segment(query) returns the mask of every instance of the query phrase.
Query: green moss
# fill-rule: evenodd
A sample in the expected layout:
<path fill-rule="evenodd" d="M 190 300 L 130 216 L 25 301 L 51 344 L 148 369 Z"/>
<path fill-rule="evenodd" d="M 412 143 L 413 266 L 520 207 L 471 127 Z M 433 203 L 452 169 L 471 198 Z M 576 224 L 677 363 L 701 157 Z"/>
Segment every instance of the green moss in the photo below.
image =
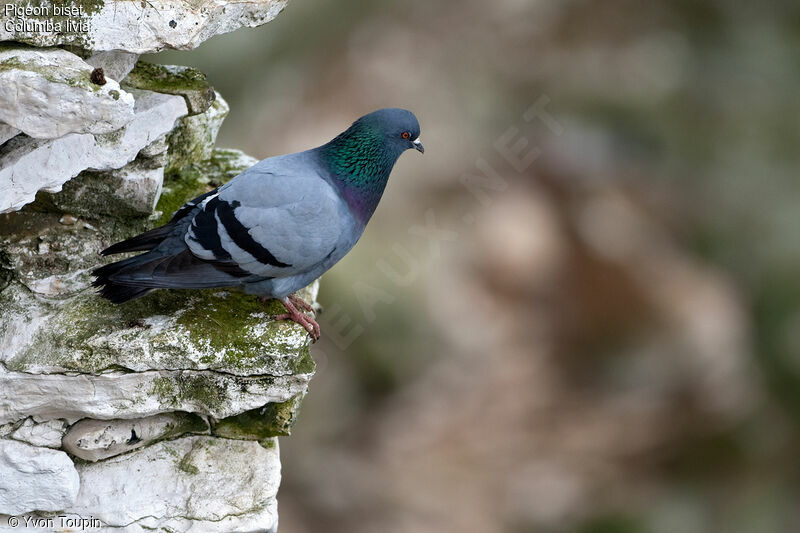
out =
<path fill-rule="evenodd" d="M 162 447 L 162 449 L 166 454 L 175 459 L 179 459 L 181 456 L 179 452 L 170 445 L 168 444 Z"/>
<path fill-rule="evenodd" d="M 184 166 L 179 169 L 166 172 L 162 194 L 156 207 L 161 213 L 155 224 L 160 225 L 167 223 L 175 212 L 188 201 L 225 183 L 253 164 L 253 160 L 237 150 L 215 149 L 209 160 Z"/>
<path fill-rule="evenodd" d="M 127 84 L 133 87 L 172 94 L 180 94 L 186 91 L 206 90 L 209 86 L 205 74 L 195 69 L 189 68 L 173 73 L 164 66 L 143 61 L 138 61 L 134 68 L 128 75 L 125 80 Z"/>
<path fill-rule="evenodd" d="M 261 446 L 266 449 L 275 449 L 278 445 L 276 437 L 270 437 L 258 441 L 260 446 Z"/>
<path fill-rule="evenodd" d="M 269 322 L 267 316 L 285 312 L 281 303 L 274 300 L 262 304 L 255 296 L 239 292 L 226 293 L 223 297 L 219 292 L 203 291 L 196 295 L 200 300 L 180 315 L 177 323 L 185 327 L 194 345 L 206 348 L 209 355 L 201 361 L 207 364 L 245 373 L 253 371 L 262 372 L 268 371 L 275 375 L 290 373 L 313 373 L 314 365 L 307 347 L 297 346 L 297 335 L 290 333 L 290 328 L 295 328 L 296 333 L 305 333 L 300 326 L 287 321 Z M 274 354 L 292 354 L 301 351 L 298 357 L 284 357 L 276 358 Z"/>
<path fill-rule="evenodd" d="M 111 90 L 110 89 L 109 94 L 114 100 L 119 100 L 120 96 L 120 92 L 116 90 Z"/>
<path fill-rule="evenodd" d="M 276 301 L 262 303 L 256 297 L 235 291 L 159 291 L 122 305 L 115 305 L 87 291 L 65 305 L 53 304 L 51 309 L 43 308 L 44 302 L 35 303 L 17 287 L 11 292 L 18 297 L 0 300 L 4 313 L 10 316 L 28 316 L 31 309 L 38 309 L 30 321 L 49 315 L 47 328 L 37 329 L 36 337 L 23 349 L 7 359 L 6 366 L 11 370 L 25 372 L 44 365 L 82 373 L 95 373 L 110 369 L 118 370 L 155 368 L 174 369 L 208 369 L 241 375 L 278 376 L 313 373 L 315 366 L 308 347 L 306 333 L 300 326 L 289 321 L 271 322 L 267 316 L 283 311 L 282 304 Z M 187 378 L 174 386 L 164 381 L 156 385 L 154 392 L 171 406 L 190 397 L 211 408 L 228 397 L 214 388 L 214 384 Z M 5 327 L 17 327 L 12 323 L 0 323 L 0 336 Z M 150 329 L 152 323 L 161 324 L 158 328 Z"/>
<path fill-rule="evenodd" d="M 135 68 L 125 77 L 124 84 L 129 87 L 163 93 L 183 96 L 186 100 L 190 115 L 203 113 L 211 106 L 215 99 L 215 93 L 209 84 L 205 75 L 198 70 L 187 67 L 169 67 L 138 60 Z"/>
<path fill-rule="evenodd" d="M 315 363 L 311 355 L 309 346 L 307 344 L 301 352 L 300 356 L 294 360 L 294 363 L 291 368 L 292 374 L 310 374 L 314 372 L 316 368 Z"/>
<path fill-rule="evenodd" d="M 300 394 L 282 403 L 270 403 L 263 407 L 220 420 L 211 431 L 214 435 L 227 438 L 262 441 L 271 437 L 288 436 L 293 425 L 299 413 L 300 406 L 304 395 Z"/>
<path fill-rule="evenodd" d="M 217 99 L 205 113 L 181 118 L 176 127 L 169 135 L 167 139 L 168 147 L 168 162 L 166 168 L 167 173 L 178 170 L 189 164 L 201 164 L 205 161 L 207 166 L 211 165 L 209 160 L 213 157 L 214 144 L 220 127 L 229 110 L 227 104 L 221 99 Z"/>
<path fill-rule="evenodd" d="M 185 311 L 178 319 L 178 323 L 191 330 L 197 324 L 205 324 L 205 329 L 196 332 L 200 340 L 204 340 L 210 344 L 211 348 L 219 350 L 228 347 L 233 347 L 245 349 L 253 346 L 250 340 L 241 338 L 242 328 L 262 324 L 264 315 L 270 315 L 285 312 L 281 303 L 273 300 L 265 303 L 260 302 L 256 297 L 238 291 L 226 293 L 223 299 L 219 294 L 211 291 L 204 291 L 197 295 L 203 299 L 201 303 Z M 278 334 L 277 326 L 273 333 Z"/>
<path fill-rule="evenodd" d="M 191 454 L 186 454 L 183 458 L 178 464 L 179 470 L 191 475 L 195 475 L 199 473 L 199 468 L 191 462 Z"/>
<path fill-rule="evenodd" d="M 218 180 L 224 183 L 235 177 L 254 164 L 258 161 L 238 150 L 217 148 L 213 152 L 211 158 L 206 165 L 214 172 Z"/>
<path fill-rule="evenodd" d="M 97 92 L 101 90 L 101 87 L 92 83 L 90 79 L 90 71 L 73 71 L 68 76 L 65 71 L 42 66 L 32 61 L 23 61 L 16 57 L 11 57 L 0 61 L 0 72 L 12 70 L 23 70 L 36 73 L 53 83 L 63 84 Z"/>
<path fill-rule="evenodd" d="M 162 440 L 169 439 L 183 435 L 187 433 L 208 433 L 208 425 L 205 419 L 194 413 L 180 412 L 172 413 L 179 418 L 174 424 L 169 424 L 167 431 L 157 440 Z"/>
<path fill-rule="evenodd" d="M 159 377 L 154 379 L 151 394 L 157 397 L 161 404 L 171 406 L 177 406 L 187 403 L 191 403 L 207 411 L 213 411 L 229 400 L 226 388 L 218 383 L 214 376 L 206 374 L 179 374 L 172 377 Z"/>
<path fill-rule="evenodd" d="M 178 172 L 174 172 L 165 176 L 162 193 L 155 210 L 162 212 L 153 226 L 158 226 L 168 223 L 175 211 L 188 201 L 214 188 L 208 182 L 208 178 L 203 175 L 200 166 L 191 165 Z"/>

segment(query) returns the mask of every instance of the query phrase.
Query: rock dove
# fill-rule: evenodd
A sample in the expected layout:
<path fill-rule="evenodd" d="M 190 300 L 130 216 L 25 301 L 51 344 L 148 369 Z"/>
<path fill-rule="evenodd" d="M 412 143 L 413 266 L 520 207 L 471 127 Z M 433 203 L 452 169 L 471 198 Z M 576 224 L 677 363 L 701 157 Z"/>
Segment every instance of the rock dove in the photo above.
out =
<path fill-rule="evenodd" d="M 102 251 L 102 255 L 148 250 L 146 253 L 103 266 L 93 271 L 100 295 L 115 303 L 124 303 L 159 288 L 202 288 L 237 287 L 264 300 L 278 298 L 288 311 L 274 318 L 292 320 L 302 325 L 316 342 L 320 334 L 318 322 L 301 311 L 312 311 L 311 306 L 293 293 L 309 284 L 338 262 L 357 242 L 380 200 L 393 166 L 404 151 L 411 148 L 424 152 L 419 136 L 420 126 L 414 114 L 404 109 L 391 108 L 376 111 L 359 118 L 345 131 L 326 144 L 308 151 L 266 158 L 223 185 L 188 202 L 175 212 L 169 223 L 113 245 Z"/>

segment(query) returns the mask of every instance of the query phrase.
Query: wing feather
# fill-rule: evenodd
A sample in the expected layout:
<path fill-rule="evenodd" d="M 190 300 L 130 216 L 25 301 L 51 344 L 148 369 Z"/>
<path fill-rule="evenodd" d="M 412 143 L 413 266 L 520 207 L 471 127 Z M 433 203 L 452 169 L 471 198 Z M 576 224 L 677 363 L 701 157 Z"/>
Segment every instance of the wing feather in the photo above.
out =
<path fill-rule="evenodd" d="M 254 275 L 270 277 L 285 277 L 304 272 L 326 259 L 336 247 L 341 235 L 343 213 L 342 202 L 329 184 L 317 176 L 287 178 L 269 173 L 265 174 L 242 175 L 220 191 L 218 195 L 208 198 L 199 206 L 185 239 L 187 245 L 194 255 L 203 259 L 231 263 Z"/>

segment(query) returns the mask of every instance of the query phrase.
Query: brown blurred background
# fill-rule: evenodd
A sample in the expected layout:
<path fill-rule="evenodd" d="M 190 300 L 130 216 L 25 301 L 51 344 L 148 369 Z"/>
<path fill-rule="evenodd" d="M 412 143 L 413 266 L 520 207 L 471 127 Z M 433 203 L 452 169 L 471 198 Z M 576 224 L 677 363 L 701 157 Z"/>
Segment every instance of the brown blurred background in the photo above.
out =
<path fill-rule="evenodd" d="M 660 533 L 800 531 L 800 182 L 797 178 L 800 129 L 800 5 L 791 0 L 748 3 L 720 0 L 515 0 L 447 2 L 292 0 L 283 14 L 265 27 L 213 39 L 193 52 L 167 52 L 151 59 L 200 67 L 232 106 L 217 144 L 238 148 L 260 158 L 309 148 L 325 142 L 362 114 L 384 106 L 408 107 L 419 116 L 426 155 L 409 152 L 400 159 L 378 210 L 358 247 L 322 279 L 323 340 L 312 349 L 319 366 L 292 437 L 283 439 L 284 479 L 280 494 L 281 533 L 507 532 Z"/>

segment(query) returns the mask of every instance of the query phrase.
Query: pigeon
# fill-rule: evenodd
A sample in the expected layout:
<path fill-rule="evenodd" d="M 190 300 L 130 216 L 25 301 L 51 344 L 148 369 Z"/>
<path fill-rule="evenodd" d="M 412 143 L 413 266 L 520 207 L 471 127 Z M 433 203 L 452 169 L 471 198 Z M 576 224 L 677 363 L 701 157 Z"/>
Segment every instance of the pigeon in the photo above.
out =
<path fill-rule="evenodd" d="M 418 120 L 412 112 L 397 108 L 386 108 L 362 116 L 345 131 L 326 144 L 310 150 L 264 159 L 223 185 L 188 202 L 178 209 L 167 224 L 110 246 L 101 252 L 103 256 L 128 252 L 147 251 L 141 254 L 97 268 L 92 273 L 96 278 L 93 283 L 102 297 L 119 304 L 138 298 L 156 289 L 198 289 L 227 287 L 238 288 L 265 301 L 279 299 L 288 311 L 273 318 L 291 320 L 302 325 L 314 341 L 319 340 L 320 328 L 314 317 L 304 314 L 313 308 L 294 293 L 312 282 L 338 262 L 358 241 L 382 197 L 389 176 L 399 156 L 409 148 L 424 153 Z"/>

